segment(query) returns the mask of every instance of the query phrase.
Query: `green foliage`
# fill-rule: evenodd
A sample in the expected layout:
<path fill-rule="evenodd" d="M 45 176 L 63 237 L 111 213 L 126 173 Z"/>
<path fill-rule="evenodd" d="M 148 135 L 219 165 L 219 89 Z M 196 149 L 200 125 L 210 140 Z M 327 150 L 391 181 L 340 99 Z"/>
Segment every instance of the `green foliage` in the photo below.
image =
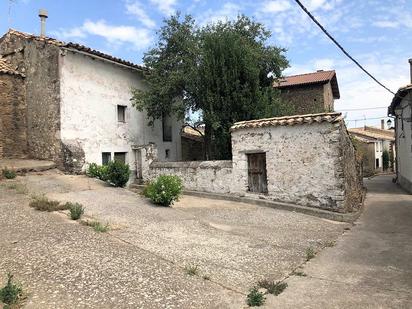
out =
<path fill-rule="evenodd" d="M 21 296 L 22 296 L 23 291 L 21 285 L 16 283 L 13 283 L 13 275 L 9 274 L 7 274 L 7 281 L 6 285 L 2 288 L 0 290 L 0 301 L 5 304 L 9 305 L 16 304 Z"/>
<path fill-rule="evenodd" d="M 316 256 L 316 252 L 314 248 L 312 247 L 308 247 L 306 250 L 306 260 L 308 261 L 310 260 Z"/>
<path fill-rule="evenodd" d="M 249 292 L 249 293 L 247 296 L 247 305 L 252 306 L 250 307 L 261 306 L 263 305 L 265 301 L 265 297 L 263 293 L 259 291 L 257 287 L 253 287 Z"/>
<path fill-rule="evenodd" d="M 70 218 L 73 220 L 79 220 L 84 213 L 84 209 L 83 205 L 79 203 L 74 203 L 68 202 L 64 205 L 69 209 L 70 213 Z"/>
<path fill-rule="evenodd" d="M 110 227 L 108 223 L 104 224 L 98 221 L 80 221 L 81 224 L 92 227 L 94 230 L 94 231 L 103 233 L 109 231 Z"/>
<path fill-rule="evenodd" d="M 15 171 L 11 169 L 5 168 L 2 171 L 2 175 L 7 179 L 14 179 L 17 175 Z"/>
<path fill-rule="evenodd" d="M 89 177 L 97 178 L 103 181 L 106 181 L 117 187 L 124 187 L 127 183 L 129 179 L 130 175 L 130 170 L 129 165 L 118 161 L 111 161 L 106 165 L 98 165 L 95 163 L 90 163 L 86 172 Z"/>
<path fill-rule="evenodd" d="M 152 181 L 145 187 L 143 191 L 143 195 L 151 199 L 153 203 L 158 204 L 164 206 L 169 206 L 173 204 L 178 199 L 181 194 L 183 187 L 181 179 L 177 176 L 167 175 L 159 175 L 156 179 Z"/>
<path fill-rule="evenodd" d="M 383 166 L 383 170 L 385 170 L 385 171 L 389 168 L 390 160 L 390 156 L 389 151 L 385 149 L 382 154 Z"/>
<path fill-rule="evenodd" d="M 145 79 L 149 87 L 147 91 L 135 90 L 132 99 L 134 106 L 139 110 L 146 110 L 151 124 L 162 116 L 174 114 L 181 118 L 189 111 L 200 111 L 205 125 L 205 143 L 207 159 L 226 159 L 231 157 L 230 126 L 237 121 L 289 114 L 293 112 L 288 106 L 280 102 L 278 91 L 272 87 L 274 80 L 280 77 L 283 70 L 289 65 L 284 55 L 284 49 L 266 44 L 271 34 L 263 25 L 252 20 L 245 16 L 240 16 L 234 21 L 221 22 L 199 28 L 191 16 L 185 16 L 182 20 L 179 14 L 168 18 L 159 32 L 159 39 L 156 46 L 147 52 L 144 57 L 144 63 L 150 70 Z"/>
<path fill-rule="evenodd" d="M 291 275 L 300 276 L 306 277 L 308 275 L 302 271 L 296 270 L 294 270 L 291 274 Z"/>
<path fill-rule="evenodd" d="M 30 200 L 29 206 L 34 208 L 40 211 L 45 211 L 49 212 L 68 209 L 68 206 L 65 204 L 61 205 L 59 201 L 53 200 L 48 199 L 45 195 L 41 195 L 39 196 L 33 196 L 31 202 Z"/>
<path fill-rule="evenodd" d="M 284 291 L 288 285 L 286 282 L 279 282 L 281 281 L 276 282 L 272 280 L 267 280 L 265 279 L 258 282 L 258 287 L 266 289 L 268 293 L 272 294 L 276 296 L 278 295 Z"/>
<path fill-rule="evenodd" d="M 95 163 L 90 163 L 88 166 L 86 173 L 89 177 L 97 178 L 103 181 L 107 181 L 108 180 L 108 176 L 107 173 L 108 169 L 107 165 L 101 165 L 101 166 Z"/>
<path fill-rule="evenodd" d="M 199 275 L 197 274 L 199 273 L 198 266 L 196 265 L 187 265 L 186 267 L 185 265 L 185 270 L 186 274 L 190 275 L 191 276 Z"/>
<path fill-rule="evenodd" d="M 130 175 L 130 170 L 129 165 L 116 160 L 114 161 L 110 161 L 107 166 L 107 180 L 112 184 L 117 187 L 124 187 L 127 183 L 129 179 Z"/>

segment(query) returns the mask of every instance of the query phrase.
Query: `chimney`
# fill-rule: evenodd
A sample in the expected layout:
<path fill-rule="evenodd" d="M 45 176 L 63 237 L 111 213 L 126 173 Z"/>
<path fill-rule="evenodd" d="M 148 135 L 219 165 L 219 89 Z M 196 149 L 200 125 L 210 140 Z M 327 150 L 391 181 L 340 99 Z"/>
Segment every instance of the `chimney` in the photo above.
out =
<path fill-rule="evenodd" d="M 41 37 L 45 37 L 46 31 L 46 19 L 48 18 L 48 14 L 47 10 L 43 9 L 40 9 L 39 11 L 39 15 L 41 22 L 41 28 L 40 35 Z"/>
<path fill-rule="evenodd" d="M 381 119 L 381 129 L 384 130 L 385 128 L 385 123 L 384 119 Z"/>
<path fill-rule="evenodd" d="M 410 69 L 410 82 L 412 85 L 412 58 L 409 59 Z"/>

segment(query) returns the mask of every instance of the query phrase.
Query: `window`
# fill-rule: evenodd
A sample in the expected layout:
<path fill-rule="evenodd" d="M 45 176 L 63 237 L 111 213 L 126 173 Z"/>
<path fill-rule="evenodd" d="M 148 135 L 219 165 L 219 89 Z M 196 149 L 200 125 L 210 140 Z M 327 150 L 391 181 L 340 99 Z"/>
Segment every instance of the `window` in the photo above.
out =
<path fill-rule="evenodd" d="M 114 160 L 119 162 L 126 163 L 126 152 L 115 152 L 114 155 Z"/>
<path fill-rule="evenodd" d="M 162 119 L 163 140 L 165 142 L 171 142 L 172 140 L 172 124 L 171 117 L 169 116 L 163 116 Z"/>
<path fill-rule="evenodd" d="M 170 151 L 171 150 L 167 149 L 165 151 L 165 157 L 167 160 L 170 156 Z"/>
<path fill-rule="evenodd" d="M 102 165 L 106 165 L 110 162 L 108 161 L 111 161 L 111 153 L 109 152 L 102 152 Z"/>
<path fill-rule="evenodd" d="M 126 108 L 127 108 L 126 106 L 118 105 L 117 106 L 117 112 L 118 122 L 126 122 Z"/>
<path fill-rule="evenodd" d="M 378 169 L 380 166 L 380 162 L 379 158 L 376 158 L 376 168 Z"/>

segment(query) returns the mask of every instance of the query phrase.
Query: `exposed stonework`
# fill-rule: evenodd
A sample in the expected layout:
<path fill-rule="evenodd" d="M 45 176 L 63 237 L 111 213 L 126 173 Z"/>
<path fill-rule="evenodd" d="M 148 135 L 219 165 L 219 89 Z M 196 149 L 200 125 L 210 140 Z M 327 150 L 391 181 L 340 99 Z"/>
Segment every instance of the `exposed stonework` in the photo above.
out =
<path fill-rule="evenodd" d="M 28 148 L 27 139 L 26 103 L 25 98 L 24 79 L 22 75 L 4 73 L 0 72 L 0 158 L 23 158 L 27 156 Z"/>
<path fill-rule="evenodd" d="M 74 141 L 63 143 L 61 147 L 62 151 L 63 164 L 64 170 L 70 173 L 78 174 L 82 172 L 82 169 L 85 163 L 85 154 L 82 146 L 79 141 L 74 140 Z"/>

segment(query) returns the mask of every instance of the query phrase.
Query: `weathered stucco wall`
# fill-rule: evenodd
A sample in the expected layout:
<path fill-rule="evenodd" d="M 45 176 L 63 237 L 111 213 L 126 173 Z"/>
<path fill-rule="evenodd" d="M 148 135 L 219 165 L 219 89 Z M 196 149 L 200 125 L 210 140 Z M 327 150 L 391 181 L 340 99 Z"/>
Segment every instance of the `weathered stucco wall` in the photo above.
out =
<path fill-rule="evenodd" d="M 25 82 L 25 86 L 27 110 L 27 130 L 28 150 L 30 158 L 43 159 L 49 159 L 54 160 L 61 165 L 60 123 L 59 86 L 59 70 L 58 63 L 59 51 L 58 47 L 47 44 L 43 42 L 21 38 L 15 35 L 7 34 L 0 41 L 0 50 L 2 55 L 16 67 L 18 71 L 26 75 Z"/>
<path fill-rule="evenodd" d="M 23 158 L 27 156 L 28 152 L 27 130 L 26 107 L 24 81 L 23 76 L 0 73 L 0 152 L 0 157 L 11 158 Z"/>
<path fill-rule="evenodd" d="M 412 96 L 410 92 L 402 101 L 400 105 L 399 109 L 402 109 L 402 116 L 403 120 L 398 117 L 395 124 L 396 126 L 396 144 L 397 166 L 397 179 L 398 183 L 406 190 L 410 193 L 412 193 L 412 121 L 410 121 L 412 114 L 412 102 L 411 104 Z"/>
<path fill-rule="evenodd" d="M 180 162 L 161 162 L 155 161 L 150 164 L 150 170 L 149 179 L 152 179 L 160 175 L 177 175 L 182 179 L 184 187 L 187 190 L 221 193 L 230 193 L 233 179 L 232 174 L 232 161 L 225 161 L 202 161 Z"/>
<path fill-rule="evenodd" d="M 71 161 L 76 160 L 77 164 L 76 169 L 82 168 L 85 162 L 102 164 L 102 152 L 110 152 L 113 160 L 114 152 L 126 152 L 126 160 L 130 165 L 132 169 L 136 169 L 135 155 L 132 149 L 132 145 L 146 145 L 153 142 L 156 146 L 159 160 L 180 160 L 180 124 L 176 120 L 173 124 L 172 142 L 163 142 L 161 121 L 157 121 L 153 127 L 147 126 L 147 120 L 145 114 L 136 110 L 131 103 L 131 88 L 144 88 L 140 73 L 136 71 L 78 53 L 66 50 L 60 59 L 61 75 L 61 136 L 63 144 L 78 151 L 83 150 L 84 153 L 78 152 L 79 158 L 74 157 Z M 126 117 L 125 122 L 118 122 L 117 105 L 126 106 Z M 166 149 L 169 149 L 169 158 L 166 158 Z"/>
<path fill-rule="evenodd" d="M 281 101 L 291 105 L 294 109 L 293 113 L 298 115 L 307 114 L 317 113 L 328 112 L 333 110 L 333 96 L 331 98 L 328 93 L 328 91 L 332 92 L 330 85 L 330 83 L 327 85 L 310 85 L 298 86 L 286 88 L 281 90 Z M 327 102 L 324 100 L 332 98 L 332 101 Z"/>

